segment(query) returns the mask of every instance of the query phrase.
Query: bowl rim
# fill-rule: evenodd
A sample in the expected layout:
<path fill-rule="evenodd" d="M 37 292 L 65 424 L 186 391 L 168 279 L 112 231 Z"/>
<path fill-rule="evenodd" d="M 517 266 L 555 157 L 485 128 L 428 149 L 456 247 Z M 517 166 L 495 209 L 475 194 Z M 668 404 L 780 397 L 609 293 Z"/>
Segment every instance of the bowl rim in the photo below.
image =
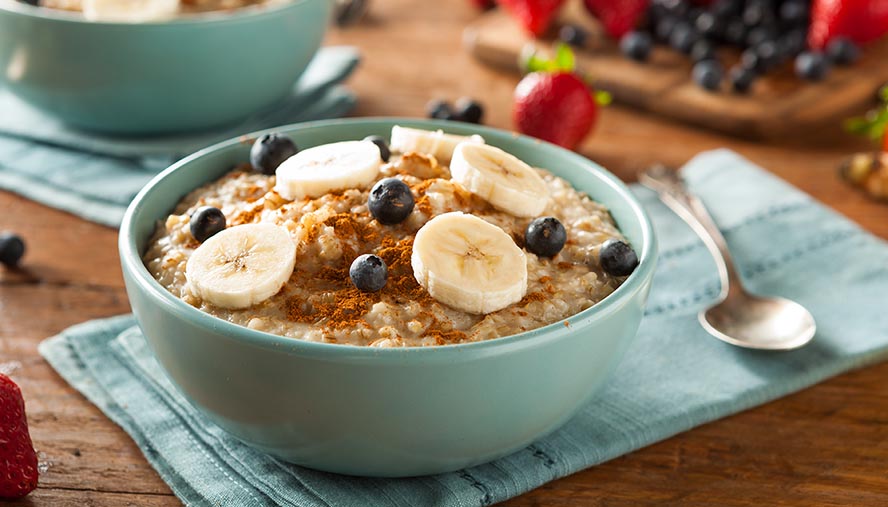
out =
<path fill-rule="evenodd" d="M 528 347 L 539 346 L 579 331 L 619 310 L 652 279 L 657 259 L 657 240 L 651 219 L 627 186 L 613 174 L 589 159 L 577 153 L 538 139 L 496 128 L 449 121 L 396 117 L 360 117 L 296 123 L 253 132 L 211 145 L 180 160 L 161 172 L 142 188 L 127 208 L 120 227 L 118 244 L 122 267 L 141 291 L 177 317 L 227 338 L 274 351 L 314 357 L 363 360 L 367 358 L 417 356 L 447 360 L 455 359 L 470 351 L 477 357 Z M 237 145 L 243 145 L 245 138 L 255 138 L 269 132 L 282 132 L 293 134 L 302 131 L 328 128 L 344 124 L 357 125 L 384 124 L 388 126 L 405 123 L 418 128 L 470 128 L 474 133 L 509 142 L 542 144 L 595 173 L 628 204 L 632 215 L 641 225 L 641 248 L 638 267 L 616 290 L 589 308 L 569 317 L 536 329 L 512 335 L 476 342 L 420 347 L 406 347 L 386 348 L 307 341 L 256 330 L 230 322 L 193 307 L 172 294 L 152 276 L 142 261 L 133 231 L 136 217 L 159 183 L 169 175 L 212 153 Z"/>
<path fill-rule="evenodd" d="M 32 5 L 15 0 L 0 0 L 0 13 L 4 12 L 50 21 L 81 25 L 93 25 L 105 27 L 124 27 L 128 29 L 137 29 L 141 27 L 148 29 L 173 26 L 249 22 L 256 18 L 273 17 L 281 11 L 306 3 L 311 0 L 287 0 L 270 6 L 258 5 L 253 5 L 226 11 L 211 11 L 184 15 L 162 20 L 140 22 L 98 21 L 87 20 L 81 13 Z M 332 0 L 321 0 L 327 2 Z"/>

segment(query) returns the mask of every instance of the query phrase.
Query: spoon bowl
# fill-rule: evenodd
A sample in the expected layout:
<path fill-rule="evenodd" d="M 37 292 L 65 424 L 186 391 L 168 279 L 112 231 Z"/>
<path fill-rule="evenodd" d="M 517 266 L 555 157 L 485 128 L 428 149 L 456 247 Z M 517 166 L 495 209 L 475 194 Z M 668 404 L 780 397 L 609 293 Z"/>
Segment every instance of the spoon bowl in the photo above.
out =
<path fill-rule="evenodd" d="M 810 312 L 801 305 L 788 299 L 776 297 L 762 297 L 748 294 L 727 299 L 699 313 L 699 321 L 706 331 L 725 342 L 745 348 L 772 350 L 789 350 L 801 347 L 808 343 L 815 335 L 816 325 Z"/>

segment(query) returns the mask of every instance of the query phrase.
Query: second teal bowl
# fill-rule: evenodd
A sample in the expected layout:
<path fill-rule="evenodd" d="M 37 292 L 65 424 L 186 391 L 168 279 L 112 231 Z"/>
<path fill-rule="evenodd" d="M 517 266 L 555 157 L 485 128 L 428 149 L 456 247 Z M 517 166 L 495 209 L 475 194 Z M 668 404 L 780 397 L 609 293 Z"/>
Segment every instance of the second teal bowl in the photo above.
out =
<path fill-rule="evenodd" d="M 441 473 L 493 460 L 522 448 L 560 426 L 597 393 L 619 363 L 640 324 L 656 261 L 656 242 L 650 220 L 629 190 L 614 176 L 584 157 L 550 144 L 499 130 L 457 123 L 391 119 L 354 119 L 303 124 L 282 128 L 302 148 L 377 134 L 387 137 L 394 123 L 467 135 L 476 134 L 533 165 L 547 168 L 605 205 L 640 256 L 640 264 L 623 285 L 597 305 L 565 320 L 530 332 L 483 342 L 435 347 L 389 349 L 306 342 L 255 331 L 206 314 L 177 299 L 152 278 L 140 258 L 157 223 L 165 219 L 180 198 L 194 188 L 219 177 L 248 158 L 249 144 L 235 139 L 206 149 L 168 168 L 144 188 L 129 207 L 120 232 L 119 247 L 128 296 L 137 319 L 158 360 L 180 391 L 208 418 L 244 442 L 287 461 L 322 470 L 355 475 L 396 477 Z"/>
<path fill-rule="evenodd" d="M 26 102 L 51 115 L 80 128 L 118 134 L 151 134 L 200 130 L 236 122 L 283 99 L 320 46 L 330 14 L 332 0 L 296 0 L 279 6 L 246 8 L 228 13 L 206 13 L 163 22 L 136 24 L 89 22 L 77 14 L 30 6 L 13 0 L 0 1 L 0 83 Z"/>

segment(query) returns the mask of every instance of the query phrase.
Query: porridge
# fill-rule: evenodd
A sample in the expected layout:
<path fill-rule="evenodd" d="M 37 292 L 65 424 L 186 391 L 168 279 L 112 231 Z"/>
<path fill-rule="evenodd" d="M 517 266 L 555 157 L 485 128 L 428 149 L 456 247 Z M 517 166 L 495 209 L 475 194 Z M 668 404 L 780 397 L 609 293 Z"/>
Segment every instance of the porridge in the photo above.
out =
<path fill-rule="evenodd" d="M 255 141 L 250 161 L 185 196 L 156 230 L 142 259 L 150 272 L 172 294 L 200 310 L 249 328 L 310 341 L 386 347 L 441 345 L 477 341 L 516 334 L 557 322 L 596 304 L 617 288 L 638 263 L 634 250 L 627 245 L 606 208 L 544 169 L 535 169 L 477 136 L 466 137 L 394 126 L 391 147 L 380 137 L 329 144 L 299 151 L 286 136 L 272 134 Z"/>
<path fill-rule="evenodd" d="M 147 21 L 164 19 L 176 16 L 214 11 L 227 11 L 255 5 L 281 3 L 289 0 L 30 0 L 26 2 L 49 8 L 72 11 L 83 12 L 88 19 L 98 21 Z"/>

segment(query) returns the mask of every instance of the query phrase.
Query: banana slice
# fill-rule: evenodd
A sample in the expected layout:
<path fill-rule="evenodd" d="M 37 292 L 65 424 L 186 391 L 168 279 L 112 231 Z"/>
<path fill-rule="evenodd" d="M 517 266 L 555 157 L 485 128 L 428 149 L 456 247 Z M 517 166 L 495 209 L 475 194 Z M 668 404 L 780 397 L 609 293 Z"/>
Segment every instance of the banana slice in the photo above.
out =
<path fill-rule="evenodd" d="M 237 309 L 249 307 L 265 300 L 277 293 L 288 280 L 294 270 L 296 248 L 287 231 L 281 227 L 266 223 L 240 225 L 226 229 L 211 237 L 195 250 L 187 262 L 185 275 L 193 293 L 205 301 L 222 308 Z"/>
<path fill-rule="evenodd" d="M 369 186 L 377 177 L 382 161 L 379 149 L 375 144 L 369 141 L 347 141 L 318 146 L 299 152 L 282 163 L 277 169 L 275 191 L 286 199 L 294 200 L 306 197 L 316 198 L 332 191 Z"/>
<path fill-rule="evenodd" d="M 168 19 L 176 15 L 179 9 L 179 0 L 83 0 L 82 9 L 85 18 L 92 21 L 129 22 L 144 22 Z"/>
<path fill-rule="evenodd" d="M 446 164 L 451 160 L 455 147 L 459 144 L 465 142 L 476 144 L 485 144 L 484 140 L 480 135 L 462 136 L 444 133 L 442 130 L 432 131 L 396 126 L 392 127 L 390 148 L 401 153 L 416 152 L 433 155 L 438 161 Z"/>
<path fill-rule="evenodd" d="M 459 212 L 451 212 L 437 216 L 425 224 L 417 233 L 414 240 L 411 262 L 416 280 L 439 302 L 472 314 L 487 314 L 501 309 L 521 300 L 527 292 L 527 268 L 525 255 L 508 234 L 498 227 L 476 216 Z"/>
<path fill-rule="evenodd" d="M 494 146 L 462 143 L 456 147 L 450 166 L 452 180 L 461 184 L 473 193 L 484 199 L 496 208 L 518 217 L 532 217 L 539 216 L 549 203 L 549 191 L 543 179 L 528 165 L 514 156 Z"/>

